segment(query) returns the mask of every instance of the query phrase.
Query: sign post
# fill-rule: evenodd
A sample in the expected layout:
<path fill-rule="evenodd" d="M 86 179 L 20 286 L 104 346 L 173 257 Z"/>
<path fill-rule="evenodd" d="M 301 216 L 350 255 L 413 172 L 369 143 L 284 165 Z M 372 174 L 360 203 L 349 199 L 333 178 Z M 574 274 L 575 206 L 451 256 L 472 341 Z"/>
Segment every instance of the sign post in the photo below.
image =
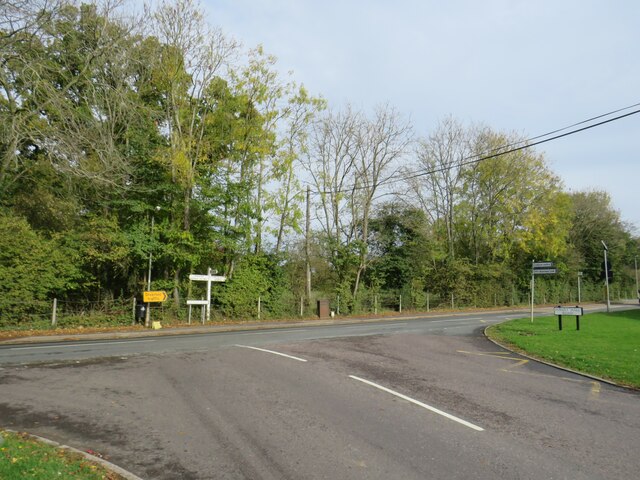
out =
<path fill-rule="evenodd" d="M 190 274 L 188 278 L 192 281 L 202 281 L 207 282 L 206 314 L 206 321 L 208 322 L 210 319 L 211 293 L 211 282 L 223 282 L 227 280 L 225 276 L 212 275 L 211 268 L 208 268 L 208 271 L 206 275 L 198 274 Z M 203 318 L 203 324 L 205 322 Z"/>
<path fill-rule="evenodd" d="M 603 240 L 601 242 L 604 248 L 604 270 L 605 274 L 606 296 L 606 310 L 608 314 L 610 311 L 610 307 L 609 284 L 609 264 L 607 258 L 608 247 Z"/>
<path fill-rule="evenodd" d="M 145 327 L 152 326 L 153 329 L 161 328 L 160 321 L 155 321 L 151 322 L 150 319 L 151 318 L 150 313 L 150 303 L 162 303 L 166 301 L 168 297 L 166 291 L 143 291 L 143 301 L 146 305 L 145 320 Z"/>
<path fill-rule="evenodd" d="M 581 302 L 581 279 L 583 275 L 583 272 L 579 271 L 581 272 L 578 272 L 578 294 L 578 304 L 582 303 Z"/>
<path fill-rule="evenodd" d="M 554 314 L 558 316 L 559 331 L 563 330 L 562 329 L 562 315 L 574 315 L 576 318 L 576 330 L 580 331 L 580 318 L 583 314 L 583 308 L 578 306 L 574 307 L 566 307 L 558 306 L 554 308 Z"/>
<path fill-rule="evenodd" d="M 557 273 L 557 269 L 553 262 L 546 261 L 544 262 L 536 262 L 535 259 L 532 263 L 531 291 L 531 323 L 533 323 L 534 310 L 535 296 L 535 275 L 552 275 Z"/>

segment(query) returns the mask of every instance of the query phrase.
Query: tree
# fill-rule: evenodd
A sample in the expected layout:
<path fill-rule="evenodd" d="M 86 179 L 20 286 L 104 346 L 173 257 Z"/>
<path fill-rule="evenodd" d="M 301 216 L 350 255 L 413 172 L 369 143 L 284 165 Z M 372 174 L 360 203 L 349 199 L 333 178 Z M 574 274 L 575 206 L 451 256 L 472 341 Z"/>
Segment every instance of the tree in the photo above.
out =
<path fill-rule="evenodd" d="M 610 195 L 603 191 L 593 190 L 570 193 L 570 202 L 573 220 L 569 235 L 569 240 L 575 255 L 576 268 L 584 272 L 591 280 L 596 280 L 600 273 L 600 267 L 603 260 L 603 247 L 601 241 L 605 242 L 609 249 L 609 258 L 616 270 L 623 258 L 630 235 L 627 226 L 621 221 L 619 212 L 614 209 L 611 203 Z"/>
<path fill-rule="evenodd" d="M 530 149 L 524 149 L 498 155 L 466 166 L 462 175 L 462 186 L 459 203 L 456 207 L 459 250 L 467 253 L 477 263 L 510 262 L 518 248 L 535 258 L 554 258 L 564 253 L 568 224 L 568 205 L 565 197 L 561 192 L 560 180 L 548 170 L 543 156 Z M 496 133 L 487 128 L 477 130 L 472 140 L 474 159 L 502 152 L 515 145 L 524 145 L 524 140 L 517 136 Z"/>
<path fill-rule="evenodd" d="M 376 108 L 373 119 L 368 119 L 362 114 L 347 108 L 344 112 L 336 114 L 330 112 L 314 126 L 312 144 L 306 166 L 312 177 L 320 198 L 320 220 L 327 245 L 327 252 L 336 272 L 339 285 L 350 280 L 353 298 L 357 296 L 362 275 L 369 263 L 368 239 L 369 233 L 369 221 L 375 201 L 384 193 L 383 189 L 394 176 L 411 140 L 411 127 L 397 112 L 388 106 Z"/>
<path fill-rule="evenodd" d="M 374 121 L 365 122 L 359 130 L 357 140 L 357 152 L 355 168 L 355 199 L 360 203 L 356 208 L 360 211 L 359 226 L 358 230 L 360 243 L 359 262 L 353 289 L 353 296 L 357 296 L 361 277 L 369 263 L 368 239 L 369 235 L 369 222 L 374 203 L 385 186 L 399 171 L 399 161 L 404 157 L 407 148 L 411 141 L 411 127 L 409 123 L 404 121 L 396 111 L 388 106 L 376 108 Z"/>
<path fill-rule="evenodd" d="M 401 290 L 409 287 L 416 281 L 422 284 L 425 270 L 429 264 L 432 246 L 430 238 L 430 230 L 425 213 L 421 209 L 393 202 L 384 204 L 377 208 L 375 216 L 370 220 L 370 227 L 369 244 L 371 259 L 371 265 L 367 275 L 378 278 L 383 289 L 390 290 Z"/>
<path fill-rule="evenodd" d="M 183 244 L 188 246 L 187 250 L 174 249 L 174 256 L 172 265 L 174 281 L 174 302 L 179 303 L 179 293 L 178 286 L 183 269 L 193 263 L 193 258 L 189 253 L 193 244 L 192 225 L 192 204 L 199 177 L 198 173 L 203 164 L 210 168 L 216 159 L 208 149 L 211 145 L 205 134 L 209 118 L 216 107 L 214 84 L 227 66 L 227 62 L 235 53 L 238 47 L 235 41 L 228 39 L 220 29 L 211 29 L 204 21 L 204 17 L 197 4 L 191 0 L 177 0 L 173 3 L 161 2 L 156 10 L 152 12 L 153 30 L 161 45 L 157 62 L 154 66 L 154 80 L 160 93 L 165 113 L 160 129 L 166 133 L 168 148 L 161 156 L 170 167 L 173 183 L 181 190 L 182 198 L 173 197 L 165 207 L 172 211 L 174 238 L 181 238 Z"/>
<path fill-rule="evenodd" d="M 273 166 L 276 178 L 280 180 L 279 186 L 273 196 L 273 207 L 278 219 L 274 232 L 276 237 L 275 254 L 279 253 L 283 245 L 285 233 L 293 231 L 299 232 L 300 228 L 302 193 L 296 170 L 302 163 L 302 156 L 308 151 L 308 131 L 311 124 L 316 115 L 325 108 L 326 103 L 323 99 L 310 96 L 306 89 L 300 86 L 295 94 L 289 98 L 285 120 L 286 125 Z"/>
<path fill-rule="evenodd" d="M 352 214 L 352 200 L 355 185 L 353 181 L 355 166 L 356 139 L 355 132 L 361 116 L 348 108 L 343 112 L 329 112 L 313 123 L 309 152 L 305 162 L 305 167 L 311 176 L 315 189 L 318 194 L 318 217 L 321 227 L 326 256 L 336 275 L 336 283 L 343 283 L 349 279 L 350 274 L 348 270 L 350 251 L 344 247 L 351 244 L 355 238 L 355 220 Z"/>
<path fill-rule="evenodd" d="M 2 127 L 0 131 L 0 202 L 7 198 L 7 191 L 24 172 L 27 167 L 19 153 L 30 140 L 30 124 L 36 117 L 33 111 L 24 107 L 25 99 L 25 89 L 20 88 L 21 79 L 32 66 L 29 60 L 31 55 L 25 55 L 30 49 L 41 50 L 39 38 L 44 27 L 56 13 L 60 6 L 57 2 L 45 0 L 16 0 L 3 2 L 0 12 L 0 120 Z"/>
<path fill-rule="evenodd" d="M 407 172 L 412 195 L 407 201 L 417 201 L 429 217 L 434 232 L 442 247 L 434 249 L 431 289 L 437 288 L 444 294 L 456 288 L 459 296 L 473 290 L 470 284 L 461 290 L 460 286 L 469 282 L 464 275 L 471 275 L 481 282 L 503 291 L 509 286 L 516 284 L 532 259 L 560 259 L 565 252 L 567 234 L 570 223 L 567 196 L 562 193 L 560 181 L 547 167 L 543 156 L 530 149 L 525 148 L 513 151 L 514 146 L 526 146 L 525 141 L 518 136 L 494 132 L 488 128 L 475 126 L 467 128 L 449 117 L 418 147 L 418 168 Z M 446 251 L 446 257 L 438 255 L 438 251 Z M 450 275 L 444 275 L 441 270 L 448 270 Z"/>
<path fill-rule="evenodd" d="M 11 125 L 3 154 L 3 166 L 0 170 L 0 194 L 6 197 L 7 189 L 28 173 L 33 165 L 42 161 L 49 161 L 59 171 L 101 187 L 122 188 L 129 174 L 125 146 L 128 126 L 137 121 L 135 117 L 144 113 L 136 107 L 131 85 L 132 66 L 130 52 L 134 42 L 130 26 L 120 20 L 114 20 L 113 6 L 106 2 L 101 8 L 96 5 L 83 5 L 77 7 L 67 3 L 43 18 L 37 32 L 30 34 L 24 33 L 20 41 L 12 42 L 7 60 L 4 64 L 3 86 L 6 98 L 3 123 Z"/>
<path fill-rule="evenodd" d="M 459 200 L 464 164 L 469 158 L 472 152 L 472 148 L 468 133 L 460 123 L 450 116 L 441 122 L 436 129 L 428 138 L 419 140 L 417 150 L 417 172 L 407 171 L 407 181 L 415 198 L 429 216 L 432 224 L 438 230 L 443 229 L 447 247 L 447 253 L 449 257 L 455 257 L 455 208 Z"/>

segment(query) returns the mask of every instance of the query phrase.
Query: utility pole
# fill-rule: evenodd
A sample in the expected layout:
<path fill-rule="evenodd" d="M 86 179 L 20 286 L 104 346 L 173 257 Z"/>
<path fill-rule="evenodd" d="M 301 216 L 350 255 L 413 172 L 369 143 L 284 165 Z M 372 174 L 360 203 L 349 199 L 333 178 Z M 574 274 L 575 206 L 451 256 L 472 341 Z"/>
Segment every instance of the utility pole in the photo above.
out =
<path fill-rule="evenodd" d="M 640 288 L 638 282 L 638 273 L 637 260 L 637 256 L 635 256 L 634 259 L 635 272 L 636 290 L 637 297 L 640 302 Z"/>
<path fill-rule="evenodd" d="M 604 269 L 605 273 L 606 295 L 606 301 L 607 313 L 611 312 L 610 311 L 610 300 L 609 285 L 608 266 L 607 255 L 608 249 L 604 241 L 601 241 L 602 244 L 604 248 Z"/>
<path fill-rule="evenodd" d="M 530 286 L 531 284 L 531 302 L 530 317 L 531 323 L 533 323 L 534 311 L 535 288 L 535 284 L 534 269 L 535 259 L 532 262 L 532 272 Z"/>
<path fill-rule="evenodd" d="M 151 232 L 150 230 L 151 246 L 149 252 L 148 272 L 147 283 L 147 291 L 151 291 L 151 282 L 152 260 L 153 243 L 154 235 L 154 228 L 155 212 L 152 212 L 151 219 Z M 145 327 L 150 327 L 150 303 L 147 303 L 146 307 L 145 320 Z M 159 211 L 161 207 L 156 206 L 154 211 Z"/>
<path fill-rule="evenodd" d="M 306 215 L 305 250 L 306 272 L 306 292 L 307 304 L 310 305 L 311 299 L 311 278 L 310 255 L 310 187 L 308 184 L 306 192 Z"/>

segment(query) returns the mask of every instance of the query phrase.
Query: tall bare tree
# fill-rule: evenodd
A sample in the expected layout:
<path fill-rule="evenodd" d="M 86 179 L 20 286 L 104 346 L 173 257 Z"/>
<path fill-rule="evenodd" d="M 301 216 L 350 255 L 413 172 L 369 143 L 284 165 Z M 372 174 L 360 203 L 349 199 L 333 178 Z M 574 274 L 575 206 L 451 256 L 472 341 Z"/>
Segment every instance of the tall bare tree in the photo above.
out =
<path fill-rule="evenodd" d="M 378 196 L 385 193 L 384 188 L 389 181 L 397 177 L 400 167 L 400 162 L 407 153 L 407 149 L 412 140 L 412 128 L 408 121 L 404 120 L 397 111 L 387 105 L 376 108 L 373 119 L 362 124 L 357 136 L 356 181 L 358 188 L 355 196 L 359 201 L 360 218 L 358 218 L 360 247 L 359 256 L 359 263 L 353 289 L 354 297 L 358 291 L 362 275 L 369 263 L 369 223 L 374 203 Z"/>
<path fill-rule="evenodd" d="M 443 225 L 447 243 L 447 252 L 450 257 L 455 257 L 455 208 L 461 190 L 463 175 L 463 165 L 473 152 L 468 132 L 460 123 L 451 117 L 443 120 L 432 134 L 425 139 L 419 140 L 416 153 L 416 160 L 417 170 L 412 170 L 408 175 L 408 182 L 412 191 L 423 209 L 428 215 L 433 225 Z"/>
<path fill-rule="evenodd" d="M 280 252 L 284 242 L 285 234 L 289 231 L 300 231 L 302 193 L 297 170 L 301 165 L 302 157 L 308 149 L 308 136 L 311 123 L 317 114 L 325 108 L 326 103 L 323 99 L 312 97 L 302 85 L 288 100 L 284 121 L 286 125 L 282 134 L 276 159 L 273 165 L 275 176 L 279 181 L 279 185 L 273 196 L 273 206 L 278 218 L 274 233 L 276 237 L 275 253 Z"/>
<path fill-rule="evenodd" d="M 377 107 L 372 120 L 348 108 L 342 113 L 329 113 L 316 125 L 307 166 L 319 195 L 319 219 L 329 244 L 330 253 L 340 281 L 345 279 L 346 273 L 344 256 L 353 255 L 354 269 L 353 273 L 352 294 L 356 296 L 360 287 L 362 275 L 369 263 L 368 239 L 370 218 L 373 206 L 379 196 L 385 193 L 385 186 L 395 177 L 412 138 L 412 128 L 395 110 L 388 106 Z"/>

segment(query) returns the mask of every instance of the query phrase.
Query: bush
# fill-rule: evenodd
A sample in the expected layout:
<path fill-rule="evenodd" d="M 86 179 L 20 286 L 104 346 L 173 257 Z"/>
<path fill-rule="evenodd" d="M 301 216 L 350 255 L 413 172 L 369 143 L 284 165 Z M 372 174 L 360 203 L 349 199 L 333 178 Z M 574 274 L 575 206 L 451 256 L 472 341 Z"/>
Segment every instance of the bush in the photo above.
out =
<path fill-rule="evenodd" d="M 77 286 L 82 276 L 76 265 L 76 254 L 63 246 L 54 238 L 46 238 L 34 231 L 24 219 L 7 213 L 0 213 L 0 325 L 15 325 L 28 315 L 42 313 L 41 307 L 54 297 L 61 295 Z"/>
<path fill-rule="evenodd" d="M 293 303 L 293 294 L 286 284 L 283 273 L 283 269 L 278 266 L 275 258 L 264 255 L 250 255 L 245 257 L 239 262 L 233 275 L 223 287 L 216 300 L 225 315 L 238 318 L 252 318 L 257 317 L 257 311 L 258 297 L 261 301 L 261 310 L 263 318 L 287 316 L 287 307 Z"/>

